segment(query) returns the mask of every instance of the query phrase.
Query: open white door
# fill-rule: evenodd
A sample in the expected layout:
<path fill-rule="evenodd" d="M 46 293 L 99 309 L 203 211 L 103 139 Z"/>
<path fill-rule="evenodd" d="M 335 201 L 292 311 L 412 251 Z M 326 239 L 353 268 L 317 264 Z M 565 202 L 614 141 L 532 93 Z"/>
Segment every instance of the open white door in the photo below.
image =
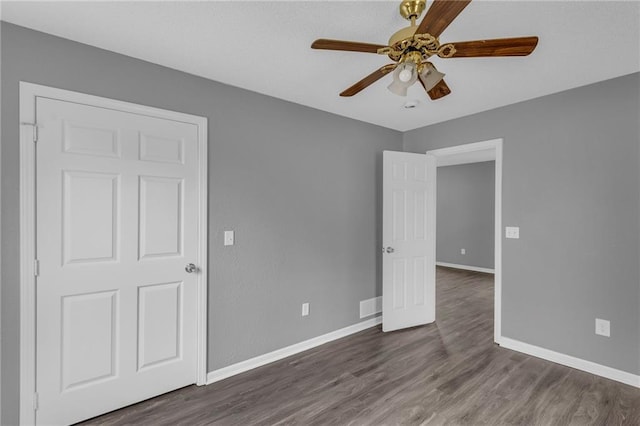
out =
<path fill-rule="evenodd" d="M 389 151 L 384 151 L 383 158 L 383 331 L 390 331 L 435 322 L 435 217 L 430 217 L 428 213 L 436 210 L 430 206 L 435 203 L 436 171 L 435 158 L 429 155 Z"/>

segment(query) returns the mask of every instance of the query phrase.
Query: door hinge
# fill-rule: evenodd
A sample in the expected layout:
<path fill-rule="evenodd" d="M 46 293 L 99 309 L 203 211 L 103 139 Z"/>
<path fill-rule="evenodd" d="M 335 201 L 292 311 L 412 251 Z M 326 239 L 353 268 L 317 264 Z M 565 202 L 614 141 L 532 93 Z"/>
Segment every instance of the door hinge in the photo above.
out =
<path fill-rule="evenodd" d="M 33 408 L 34 410 L 38 410 L 39 406 L 39 397 L 37 391 L 33 396 Z"/>
<path fill-rule="evenodd" d="M 35 259 L 34 262 L 34 276 L 38 277 L 40 272 L 40 264 L 38 259 Z"/>
<path fill-rule="evenodd" d="M 38 125 L 35 123 L 21 122 L 20 125 L 31 126 L 33 129 L 33 142 L 36 143 L 37 143 L 38 139 Z"/>

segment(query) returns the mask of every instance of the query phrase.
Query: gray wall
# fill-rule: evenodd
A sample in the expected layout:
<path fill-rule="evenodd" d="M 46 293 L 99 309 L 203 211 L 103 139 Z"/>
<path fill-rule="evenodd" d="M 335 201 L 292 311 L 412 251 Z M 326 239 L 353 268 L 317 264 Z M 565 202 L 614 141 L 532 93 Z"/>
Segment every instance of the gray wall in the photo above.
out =
<path fill-rule="evenodd" d="M 123 56 L 3 23 L 2 28 L 2 177 L 2 424 L 17 423 L 18 369 L 18 80 L 22 80 L 209 117 L 210 130 L 210 370 L 358 322 L 358 301 L 380 295 L 380 228 L 380 150 L 402 150 L 399 133 L 238 89 Z M 640 216 L 639 150 L 640 76 L 635 74 L 405 133 L 404 149 L 413 152 L 504 137 L 503 223 L 521 226 L 521 240 L 504 240 L 503 334 L 512 338 L 639 374 Z M 612 335 L 609 339 L 594 335 L 594 317 L 611 319 Z M 224 248 L 221 243 L 224 229 L 236 229 L 236 247 Z M 300 303 L 311 301 L 311 317 L 300 319 Z"/>
<path fill-rule="evenodd" d="M 2 424 L 17 423 L 18 379 L 18 240 L 18 154 L 18 84 L 20 80 L 203 116 L 209 119 L 210 256 L 209 311 L 209 371 L 359 322 L 359 301 L 380 295 L 379 264 L 381 195 L 380 190 L 381 150 L 402 150 L 400 133 L 203 79 L 149 63 L 8 24 L 2 22 L 2 120 L 5 125 L 2 129 L 2 406 Z M 224 248 L 222 244 L 224 229 L 236 230 L 236 246 Z M 311 302 L 311 315 L 303 319 L 300 315 L 301 302 Z"/>
<path fill-rule="evenodd" d="M 494 269 L 494 225 L 495 161 L 484 162 L 441 167 L 437 167 L 437 230 L 436 257 L 438 262 Z M 466 254 L 460 254 L 464 247 Z"/>
<path fill-rule="evenodd" d="M 504 137 L 503 166 L 503 226 L 520 226 L 520 240 L 503 239 L 503 336 L 636 374 L 640 373 L 639 334 L 639 303 L 640 281 L 639 266 L 639 215 L 640 73 L 622 77 L 411 131 L 404 134 L 405 151 L 415 152 Z M 595 317 L 611 320 L 611 338 L 605 338 L 594 334 Z"/>

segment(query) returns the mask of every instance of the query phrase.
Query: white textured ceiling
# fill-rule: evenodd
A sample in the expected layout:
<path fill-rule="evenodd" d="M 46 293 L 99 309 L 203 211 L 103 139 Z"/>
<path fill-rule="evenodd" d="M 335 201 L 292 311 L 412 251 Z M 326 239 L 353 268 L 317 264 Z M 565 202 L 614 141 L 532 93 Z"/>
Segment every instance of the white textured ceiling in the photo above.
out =
<path fill-rule="evenodd" d="M 315 38 L 331 38 L 385 44 L 391 34 L 408 23 L 398 15 L 398 1 L 316 1 L 138 2 L 2 2 L 2 19 L 6 21 L 261 93 L 360 120 L 403 131 L 635 72 L 640 71 L 640 2 L 584 1 L 476 1 L 470 4 L 440 37 L 442 42 L 535 35 L 541 39 L 536 49 L 529 57 L 434 59 L 436 65 L 444 74 L 453 94 L 437 101 L 431 101 L 418 83 L 412 87 L 407 98 L 398 97 L 385 90 L 392 76 L 387 76 L 352 98 L 340 98 L 339 92 L 389 61 L 386 57 L 374 54 L 313 50 L 308 47 Z M 408 100 L 419 100 L 418 108 L 406 109 L 401 106 Z"/>

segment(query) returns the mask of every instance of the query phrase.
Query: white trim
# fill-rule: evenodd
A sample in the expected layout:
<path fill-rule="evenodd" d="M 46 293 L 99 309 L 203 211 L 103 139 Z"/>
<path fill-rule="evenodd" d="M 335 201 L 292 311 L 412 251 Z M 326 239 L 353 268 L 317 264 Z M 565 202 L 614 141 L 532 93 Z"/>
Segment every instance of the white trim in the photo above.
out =
<path fill-rule="evenodd" d="M 490 149 L 495 149 L 495 197 L 494 254 L 494 341 L 500 345 L 502 337 L 501 329 L 502 313 L 502 205 L 502 180 L 503 158 L 503 138 L 490 140 L 428 151 L 427 153 L 435 156 L 439 164 L 444 157 L 452 156 L 477 151 L 484 151 Z M 434 206 L 430 211 L 432 217 L 436 216 L 436 210 Z"/>
<path fill-rule="evenodd" d="M 256 368 L 285 358 L 316 347 L 329 342 L 339 339 L 375 326 L 381 324 L 382 320 L 382 316 L 380 316 L 364 321 L 355 324 L 326 334 L 267 353 L 214 371 L 208 373 L 207 385 Z"/>
<path fill-rule="evenodd" d="M 359 311 L 360 315 L 359 316 L 361 319 L 367 317 L 378 314 L 382 312 L 382 300 L 383 300 L 382 296 L 378 296 L 373 298 L 367 299 L 360 302 L 359 307 Z"/>
<path fill-rule="evenodd" d="M 495 188 L 494 193 L 495 201 L 494 212 L 495 210 L 494 237 L 494 291 L 495 295 L 494 306 L 494 341 L 500 345 L 502 338 L 502 243 L 502 197 L 503 165 L 503 139 L 499 139 L 491 141 L 495 146 L 496 151 L 495 168 Z"/>
<path fill-rule="evenodd" d="M 459 269 L 485 273 L 494 274 L 495 270 L 493 269 L 474 266 L 457 264 L 442 262 L 436 262 L 436 266 L 440 266 L 445 267 Z"/>
<path fill-rule="evenodd" d="M 35 161 L 34 126 L 21 125 L 20 138 L 20 397 L 19 418 L 20 424 L 25 425 L 35 424 L 35 412 L 33 408 L 33 396 L 35 392 L 35 282 L 34 268 L 35 250 Z M 33 123 L 35 116 L 35 106 L 25 104 L 21 98 L 20 107 L 20 118 L 22 122 Z"/>
<path fill-rule="evenodd" d="M 426 196 L 426 210 L 432 214 L 427 214 L 427 228 L 432 236 L 431 241 L 431 246 L 427 253 L 429 261 L 434 263 L 428 267 L 427 278 L 429 293 L 432 294 L 432 300 L 429 307 L 430 311 L 429 323 L 436 322 L 436 313 L 437 309 L 436 302 L 436 269 L 435 264 L 437 257 L 437 201 L 437 157 L 436 157 L 427 152 L 426 156 L 427 162 L 427 181 L 429 184 L 427 190 L 427 194 L 430 192 L 432 196 Z"/>
<path fill-rule="evenodd" d="M 449 147 L 427 151 L 427 153 L 435 156 L 439 160 L 437 165 L 440 166 L 440 161 L 442 157 L 447 157 L 455 155 L 469 153 L 479 151 L 484 151 L 494 149 L 503 142 L 502 138 L 466 144 Z M 484 160 L 488 162 L 492 160 Z M 479 161 L 471 161 L 475 163 Z"/>
<path fill-rule="evenodd" d="M 208 336 L 208 278 L 209 274 L 208 265 L 208 226 L 209 222 L 208 215 L 208 122 L 206 117 L 195 117 L 200 120 L 198 124 L 198 148 L 199 172 L 198 176 L 199 188 L 198 225 L 198 254 L 197 259 L 198 265 L 196 307 L 197 324 L 196 335 L 197 353 L 196 376 L 196 384 L 200 386 L 205 385 L 207 380 Z"/>
<path fill-rule="evenodd" d="M 206 383 L 207 339 L 207 239 L 208 232 L 207 171 L 208 164 L 207 153 L 207 118 L 84 94 L 20 81 L 20 123 L 35 123 L 36 97 L 49 98 L 90 105 L 192 124 L 198 126 L 199 184 L 198 192 L 200 199 L 198 210 L 198 256 L 199 272 L 197 282 L 197 329 L 196 333 L 197 355 L 196 382 L 200 386 Z M 35 145 L 33 141 L 33 126 L 22 125 L 20 144 L 20 361 L 20 424 L 27 425 L 35 424 L 35 412 L 33 408 L 33 396 L 36 390 L 35 373 L 36 346 L 35 337 L 36 329 L 34 260 L 36 251 L 35 216 Z"/>
<path fill-rule="evenodd" d="M 501 347 L 524 353 L 539 358 L 590 373 L 599 376 L 620 382 L 632 386 L 640 388 L 640 376 L 620 370 L 568 355 L 505 337 L 502 336 Z"/>

